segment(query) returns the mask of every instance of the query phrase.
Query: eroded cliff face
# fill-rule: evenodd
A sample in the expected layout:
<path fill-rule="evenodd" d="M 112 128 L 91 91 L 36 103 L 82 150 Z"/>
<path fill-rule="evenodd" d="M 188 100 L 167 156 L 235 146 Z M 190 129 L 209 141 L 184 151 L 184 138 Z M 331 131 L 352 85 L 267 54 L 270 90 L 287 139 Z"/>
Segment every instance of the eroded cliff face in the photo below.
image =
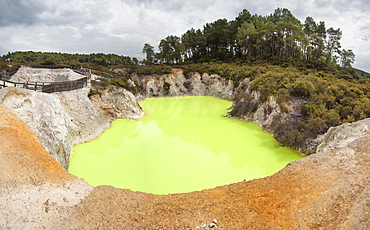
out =
<path fill-rule="evenodd" d="M 149 75 L 139 77 L 136 73 L 130 76 L 132 82 L 132 86 L 141 89 L 139 92 L 141 93 L 143 97 L 154 97 L 177 96 L 213 96 L 228 100 L 233 100 L 234 86 L 232 80 L 227 80 L 215 74 L 209 75 L 205 73 L 202 75 L 198 73 L 190 73 L 185 76 L 181 69 L 173 69 L 172 74 L 156 75 L 151 76 Z"/>
<path fill-rule="evenodd" d="M 232 117 L 249 121 L 259 124 L 264 130 L 270 133 L 281 143 L 293 143 L 298 138 L 300 138 L 300 134 L 295 130 L 293 130 L 294 125 L 300 122 L 304 112 L 306 101 L 300 98 L 292 97 L 282 100 L 278 96 L 269 96 L 264 98 L 258 90 L 251 90 L 251 85 L 252 83 L 249 78 L 245 78 L 238 86 L 235 91 L 234 103 L 229 114 Z M 295 147 L 304 154 L 311 154 L 316 152 L 316 148 L 322 139 L 322 135 L 314 139 L 309 137 L 300 145 Z"/>
<path fill-rule="evenodd" d="M 72 228 L 70 224 L 55 226 L 69 216 L 68 209 L 77 204 L 88 195 L 94 189 L 89 184 L 68 173 L 56 160 L 49 155 L 35 133 L 22 121 L 13 113 L 9 111 L 6 107 L 0 104 L 0 211 L 0 229 L 67 229 Z"/>
<path fill-rule="evenodd" d="M 50 94 L 32 91 L 20 88 L 8 87 L 0 90 L 0 104 L 4 105 L 17 115 L 21 119 L 37 134 L 40 141 L 51 156 L 55 158 L 63 167 L 68 168 L 71 151 L 74 145 L 92 140 L 96 138 L 106 129 L 110 127 L 110 122 L 115 118 L 140 118 L 144 113 L 141 109 L 134 95 L 126 90 L 114 86 L 110 86 L 103 90 L 101 95 L 96 95 L 90 100 L 88 94 L 90 90 L 90 86 L 81 89 Z M 42 75 L 42 70 L 36 72 Z M 50 69 L 46 69 L 48 74 Z M 22 76 L 26 76 L 23 72 Z"/>
<path fill-rule="evenodd" d="M 72 136 L 71 134 L 72 126 L 71 119 L 67 114 L 57 95 L 40 93 L 25 89 L 10 87 L 0 90 L 0 103 L 7 107 L 26 123 L 30 128 L 34 132 L 37 134 L 40 141 L 48 152 L 53 157 L 64 166 L 67 167 L 69 156 L 71 149 L 71 140 Z"/>
<path fill-rule="evenodd" d="M 130 92 L 123 88 L 112 85 L 105 86 L 101 86 L 96 83 L 92 88 L 100 93 L 90 97 L 90 99 L 94 105 L 111 115 L 111 117 L 116 118 L 124 118 L 137 119 L 141 118 L 144 114 L 144 112 L 141 108 L 137 101 L 135 96 Z"/>

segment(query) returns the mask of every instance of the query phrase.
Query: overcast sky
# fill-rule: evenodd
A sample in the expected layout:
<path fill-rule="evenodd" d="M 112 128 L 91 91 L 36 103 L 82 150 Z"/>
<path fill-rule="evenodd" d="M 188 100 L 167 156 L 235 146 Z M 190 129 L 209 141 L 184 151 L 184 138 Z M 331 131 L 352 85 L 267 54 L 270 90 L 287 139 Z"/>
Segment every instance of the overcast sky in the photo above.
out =
<path fill-rule="evenodd" d="M 307 15 L 313 17 L 316 22 L 325 21 L 327 27 L 341 28 L 343 35 L 341 42 L 344 49 L 352 49 L 356 55 L 356 60 L 354 67 L 370 72 L 370 9 L 370 0 L 246 0 L 108 0 L 0 0 L 0 55 L 15 51 L 38 51 L 80 53 L 113 53 L 126 56 L 137 57 L 140 61 L 143 57 L 142 50 L 144 42 L 157 47 L 160 41 L 168 35 L 175 35 L 180 36 L 191 28 L 203 28 L 204 24 L 222 18 L 233 20 L 245 8 L 252 13 L 264 16 L 273 13 L 277 7 L 287 8 L 303 23 Z"/>

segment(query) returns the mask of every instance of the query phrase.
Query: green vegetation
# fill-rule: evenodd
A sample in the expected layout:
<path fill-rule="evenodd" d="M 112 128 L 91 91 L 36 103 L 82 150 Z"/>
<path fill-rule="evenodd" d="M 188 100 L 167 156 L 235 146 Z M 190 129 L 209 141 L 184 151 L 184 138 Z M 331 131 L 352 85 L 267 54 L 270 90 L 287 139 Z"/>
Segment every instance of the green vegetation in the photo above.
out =
<path fill-rule="evenodd" d="M 156 74 L 157 75 L 168 74 L 172 72 L 172 66 L 163 64 L 158 64 L 160 65 L 145 65 L 141 66 L 137 65 L 129 66 L 120 66 L 123 68 L 128 68 L 130 74 L 131 73 L 136 73 L 140 75 L 152 75 Z"/>
<path fill-rule="evenodd" d="M 0 79 L 9 79 L 12 75 L 16 73 L 20 67 L 20 65 L 19 64 L 15 64 L 9 65 L 0 63 Z"/>
<path fill-rule="evenodd" d="M 285 67 L 274 65 L 259 65 L 251 68 L 249 76 L 252 81 L 249 89 L 259 91 L 260 95 L 258 103 L 250 98 L 240 103 L 236 97 L 236 109 L 232 111 L 232 115 L 237 116 L 253 112 L 258 108 L 259 104 L 265 102 L 269 96 L 275 96 L 282 109 L 284 109 L 284 105 L 292 98 L 299 98 L 303 100 L 301 111 L 301 116 L 297 117 L 292 116 L 285 122 L 277 118 L 275 124 L 272 128 L 274 131 L 276 139 L 282 144 L 299 149 L 304 147 L 306 138 L 314 138 L 319 134 L 325 133 L 329 127 L 335 126 L 347 122 L 352 122 L 370 117 L 370 79 L 358 75 L 353 71 L 338 67 L 326 66 L 326 70 L 314 69 L 301 69 L 294 67 Z"/>
<path fill-rule="evenodd" d="M 89 94 L 88 92 L 88 97 L 90 97 L 94 95 L 101 95 L 101 93 L 97 90 L 90 89 Z"/>
<path fill-rule="evenodd" d="M 70 54 L 66 53 L 46 52 L 38 52 L 28 51 L 24 52 L 19 51 L 10 53 L 6 55 L 2 56 L 0 60 L 13 62 L 20 63 L 27 63 L 47 65 L 67 65 L 72 67 L 79 68 L 83 64 L 88 65 L 95 69 L 100 66 L 121 65 L 131 65 L 138 64 L 138 60 L 136 58 L 132 58 L 125 56 L 121 56 L 114 54 L 104 54 L 100 53 L 84 54 Z"/>

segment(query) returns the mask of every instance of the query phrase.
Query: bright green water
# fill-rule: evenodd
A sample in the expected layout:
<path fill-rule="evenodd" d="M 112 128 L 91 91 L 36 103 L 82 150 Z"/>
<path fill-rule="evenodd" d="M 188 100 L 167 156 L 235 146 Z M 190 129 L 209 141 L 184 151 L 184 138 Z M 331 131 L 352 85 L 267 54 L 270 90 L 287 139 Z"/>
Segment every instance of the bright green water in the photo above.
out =
<path fill-rule="evenodd" d="M 280 147 L 273 137 L 263 131 L 258 125 L 224 117 L 220 114 L 226 114 L 231 102 L 212 97 L 179 97 L 175 98 L 152 98 L 140 103 L 146 114 L 141 120 L 118 119 L 114 121 L 111 128 L 107 130 L 96 140 L 75 146 L 70 161 L 69 172 L 87 181 L 94 186 L 101 185 L 112 185 L 116 187 L 158 194 L 179 193 L 200 190 L 241 181 L 264 177 L 272 174 L 282 169 L 288 162 L 302 158 L 299 154 L 288 148 Z"/>

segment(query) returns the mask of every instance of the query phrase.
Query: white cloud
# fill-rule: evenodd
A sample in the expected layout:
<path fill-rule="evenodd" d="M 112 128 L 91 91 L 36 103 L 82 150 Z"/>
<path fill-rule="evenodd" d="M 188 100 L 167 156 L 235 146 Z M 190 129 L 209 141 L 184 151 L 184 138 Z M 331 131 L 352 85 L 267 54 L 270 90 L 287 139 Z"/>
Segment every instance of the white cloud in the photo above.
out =
<path fill-rule="evenodd" d="M 296 0 L 264 0 L 256 1 L 234 0 L 225 1 L 221 0 L 190 0 L 186 1 L 178 0 L 169 1 L 159 0 L 52 0 L 0 0 L 0 54 L 20 50 L 30 50 L 89 53 L 95 52 L 114 53 L 142 58 L 141 51 L 144 43 L 149 43 L 156 47 L 162 39 L 169 35 L 175 35 L 180 36 L 191 28 L 202 28 L 205 23 L 214 21 L 221 18 L 232 20 L 245 8 L 253 14 L 266 15 L 273 13 L 277 7 L 287 8 L 304 23 L 305 16 L 312 16 L 317 22 L 325 21 L 327 27 L 341 28 L 343 32 L 342 44 L 344 49 L 353 49 L 357 57 L 355 66 L 370 72 L 370 66 L 367 62 L 370 51 L 370 26 L 370 3 L 366 0 Z"/>

